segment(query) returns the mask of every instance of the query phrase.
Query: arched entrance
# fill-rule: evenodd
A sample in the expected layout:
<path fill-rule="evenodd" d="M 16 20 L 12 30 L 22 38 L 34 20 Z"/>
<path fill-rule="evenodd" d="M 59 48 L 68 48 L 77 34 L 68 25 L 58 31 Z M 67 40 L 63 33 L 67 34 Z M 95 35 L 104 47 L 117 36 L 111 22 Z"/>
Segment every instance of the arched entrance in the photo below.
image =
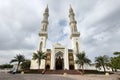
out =
<path fill-rule="evenodd" d="M 70 64 L 72 65 L 69 65 L 69 69 L 72 70 L 74 70 L 74 65 Z"/>
<path fill-rule="evenodd" d="M 57 52 L 59 53 L 56 53 L 55 66 L 56 70 L 62 70 L 64 68 L 64 64 L 63 53 L 61 52 Z"/>
<path fill-rule="evenodd" d="M 50 68 L 50 66 L 48 65 L 46 65 L 46 70 L 49 70 Z"/>

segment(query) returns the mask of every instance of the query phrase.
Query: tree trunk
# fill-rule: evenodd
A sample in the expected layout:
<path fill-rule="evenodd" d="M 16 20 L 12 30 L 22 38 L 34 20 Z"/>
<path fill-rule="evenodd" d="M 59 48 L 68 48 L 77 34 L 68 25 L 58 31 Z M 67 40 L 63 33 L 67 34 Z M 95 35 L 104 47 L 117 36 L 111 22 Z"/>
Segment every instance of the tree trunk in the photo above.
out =
<path fill-rule="evenodd" d="M 38 71 L 40 68 L 39 63 L 38 65 Z"/>
<path fill-rule="evenodd" d="M 39 59 L 38 64 L 38 69 L 40 70 L 41 59 L 40 61 Z"/>
<path fill-rule="evenodd" d="M 117 69 L 115 67 L 115 72 L 117 72 Z"/>
<path fill-rule="evenodd" d="M 38 62 L 38 71 L 40 68 L 40 64 Z"/>
<path fill-rule="evenodd" d="M 111 67 L 112 72 L 114 72 L 114 69 Z"/>
<path fill-rule="evenodd" d="M 104 72 L 106 72 L 105 66 L 103 65 Z"/>
<path fill-rule="evenodd" d="M 82 64 L 82 72 L 84 75 L 84 69 Z"/>
<path fill-rule="evenodd" d="M 17 73 L 20 63 L 19 61 L 17 67 L 16 71 Z"/>

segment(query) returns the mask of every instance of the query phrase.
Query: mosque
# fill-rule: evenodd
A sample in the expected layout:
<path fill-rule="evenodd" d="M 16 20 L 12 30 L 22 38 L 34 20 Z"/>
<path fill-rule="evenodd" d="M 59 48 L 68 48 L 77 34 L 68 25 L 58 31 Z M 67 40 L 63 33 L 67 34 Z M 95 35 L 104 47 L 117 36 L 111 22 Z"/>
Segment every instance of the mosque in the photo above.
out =
<path fill-rule="evenodd" d="M 69 12 L 69 26 L 71 31 L 70 32 L 70 38 L 72 47 L 73 48 L 69 49 L 65 46 L 61 45 L 62 44 L 56 43 L 54 44 L 51 49 L 46 49 L 46 43 L 48 36 L 47 30 L 49 22 L 48 20 L 49 14 L 49 10 L 48 6 L 47 6 L 43 15 L 43 20 L 41 22 L 41 28 L 39 34 L 39 44 L 38 51 L 40 51 L 45 52 L 46 56 L 46 59 L 45 60 L 41 60 L 41 64 L 39 68 L 38 65 L 38 64 L 36 60 L 31 60 L 31 64 L 30 69 L 42 69 L 47 70 L 45 69 L 50 70 L 76 70 L 80 69 L 78 65 L 78 64 L 75 63 L 76 59 L 77 59 L 76 54 L 81 52 L 80 49 L 80 40 L 79 42 L 80 33 L 77 29 L 77 23 L 74 16 L 75 16 L 74 12 L 71 6 L 70 5 Z M 102 71 L 104 70 L 101 66 L 100 70 L 96 69 L 95 64 L 96 63 L 89 65 L 84 65 L 84 69 L 87 70 L 95 70 Z M 111 69 L 107 67 L 106 70 L 108 71 L 112 71 Z"/>
<path fill-rule="evenodd" d="M 41 51 L 46 52 L 47 57 L 46 59 L 41 61 L 40 69 L 58 70 L 73 70 L 78 69 L 78 65 L 76 64 L 75 63 L 76 58 L 76 54 L 80 52 L 80 40 L 79 42 L 80 33 L 77 29 L 77 23 L 74 17 L 75 15 L 73 10 L 71 6 L 70 5 L 69 14 L 69 23 L 71 32 L 70 37 L 71 42 L 72 46 L 72 49 L 68 49 L 67 47 L 62 45 L 58 43 L 55 43 L 52 47 L 52 49 L 46 49 L 46 41 L 48 37 L 47 29 L 48 27 L 49 22 L 48 20 L 49 14 L 49 10 L 48 6 L 47 6 L 43 15 L 43 19 L 41 23 L 41 28 L 39 34 L 39 49 L 37 50 Z M 31 67 L 29 68 L 34 69 L 39 69 L 38 66 L 38 64 L 36 60 L 31 60 Z"/>

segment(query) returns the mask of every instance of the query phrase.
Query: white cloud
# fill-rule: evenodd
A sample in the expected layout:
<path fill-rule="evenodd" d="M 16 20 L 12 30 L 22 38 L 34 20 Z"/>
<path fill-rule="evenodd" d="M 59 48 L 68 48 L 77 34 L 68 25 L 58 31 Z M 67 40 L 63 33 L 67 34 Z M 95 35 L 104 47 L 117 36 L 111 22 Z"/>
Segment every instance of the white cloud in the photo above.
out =
<path fill-rule="evenodd" d="M 120 16 L 119 18 L 120 10 L 120 1 L 118 0 L 90 0 L 92 1 L 84 0 L 75 0 L 77 1 L 71 0 L 43 0 L 45 1 L 39 0 L 0 0 L 0 38 L 1 36 L 0 43 L 0 64 L 4 62 L 7 63 L 16 54 L 20 52 L 24 54 L 25 54 L 26 57 L 31 58 L 32 54 L 32 52 L 36 50 L 38 47 L 38 32 L 40 31 L 41 23 L 43 17 L 44 9 L 45 9 L 47 4 L 48 4 L 49 8 L 49 18 L 48 33 L 47 48 L 51 48 L 54 43 L 59 42 L 66 46 L 68 46 L 68 48 L 71 48 L 71 42 L 69 36 L 70 36 L 69 17 L 69 4 L 71 4 L 74 10 L 75 14 L 75 18 L 77 22 L 78 32 L 79 30 L 81 34 L 80 39 L 81 46 L 81 50 L 85 50 L 86 53 L 89 58 L 93 60 L 95 56 L 102 55 L 106 54 L 112 56 L 112 52 L 116 51 L 120 51 L 120 47 L 118 44 L 120 40 L 119 38 L 120 32 L 120 27 L 119 29 L 120 23 Z M 67 22 L 66 24 L 62 25 L 60 23 L 62 20 Z M 8 57 L 7 59 L 3 57 Z M 60 4 L 55 4 L 58 3 Z"/>
<path fill-rule="evenodd" d="M 98 1 L 94 8 L 92 9 L 94 10 L 89 11 L 82 22 L 80 23 L 82 27 L 83 26 L 89 27 L 91 25 L 96 23 L 101 20 L 105 18 L 115 11 L 119 9 L 120 5 L 119 0 L 114 0 L 108 1 L 110 0 L 104 0 L 106 1 L 100 0 L 102 1 Z"/>

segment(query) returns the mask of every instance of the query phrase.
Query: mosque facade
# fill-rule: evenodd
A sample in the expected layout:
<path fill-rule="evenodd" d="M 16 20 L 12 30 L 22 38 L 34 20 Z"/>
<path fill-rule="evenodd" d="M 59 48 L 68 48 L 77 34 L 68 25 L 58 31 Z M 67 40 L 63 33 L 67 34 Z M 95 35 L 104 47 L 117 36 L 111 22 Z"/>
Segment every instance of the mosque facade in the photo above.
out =
<path fill-rule="evenodd" d="M 62 44 L 56 43 L 54 44 L 51 49 L 46 49 L 46 42 L 48 38 L 48 34 L 47 31 L 49 22 L 48 20 L 49 14 L 49 10 L 48 5 L 45 9 L 45 12 L 43 14 L 43 20 L 41 22 L 41 28 L 39 34 L 39 46 L 38 51 L 40 51 L 45 52 L 46 56 L 46 59 L 45 60 L 41 60 L 41 63 L 40 68 L 38 66 L 38 64 L 36 60 L 31 60 L 31 67 L 29 68 L 34 69 L 44 69 L 57 70 L 74 70 L 79 68 L 77 64 L 75 64 L 75 60 L 77 59 L 76 56 L 77 53 L 80 53 L 80 40 L 79 42 L 80 33 L 77 29 L 77 20 L 76 22 L 74 15 L 75 17 L 75 14 L 71 6 L 70 5 L 69 12 L 69 25 L 71 32 L 70 30 L 71 34 L 70 32 L 70 38 L 72 47 L 73 48 L 69 49 L 65 46 L 61 45 Z"/>

